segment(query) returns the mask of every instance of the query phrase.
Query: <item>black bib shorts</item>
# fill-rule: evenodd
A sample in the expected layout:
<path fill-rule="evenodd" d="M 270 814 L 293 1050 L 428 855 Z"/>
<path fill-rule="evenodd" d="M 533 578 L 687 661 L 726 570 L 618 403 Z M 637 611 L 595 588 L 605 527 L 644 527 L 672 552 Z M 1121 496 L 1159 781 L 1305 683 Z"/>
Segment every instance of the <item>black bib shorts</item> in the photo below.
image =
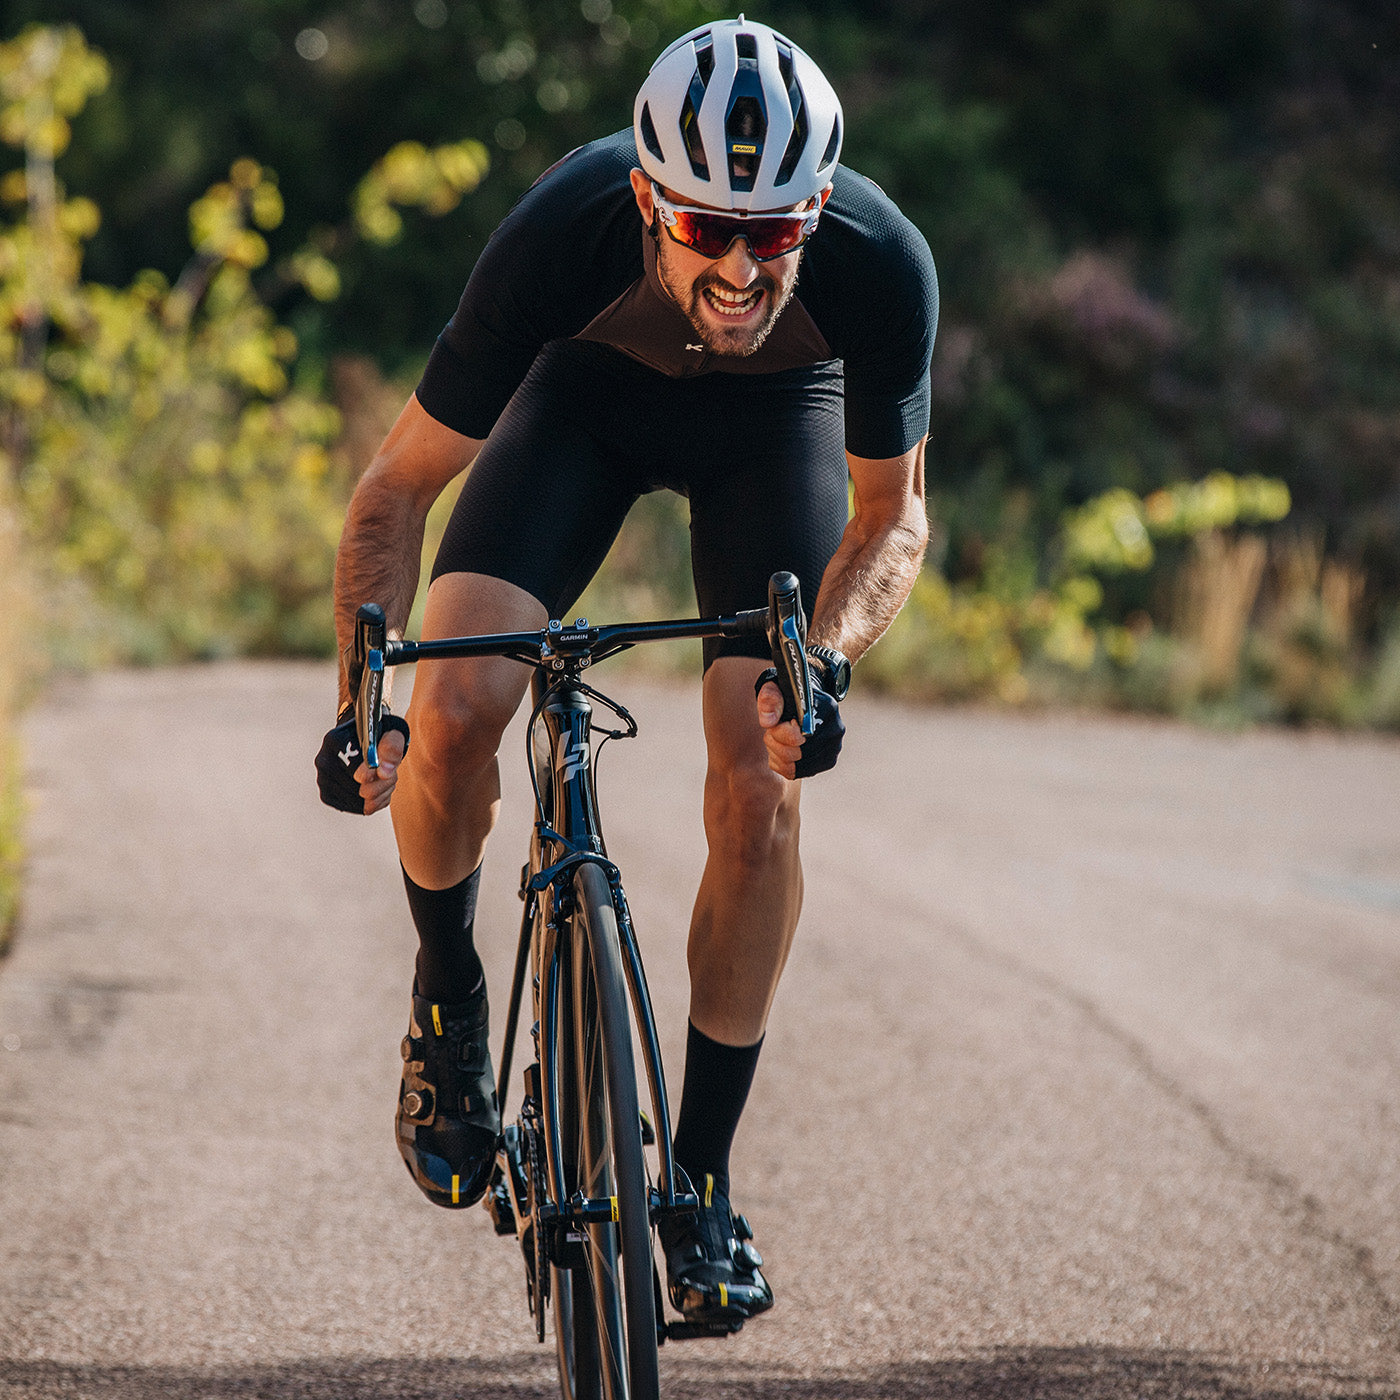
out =
<path fill-rule="evenodd" d="M 650 490 L 669 489 L 689 498 L 693 577 L 701 616 L 765 606 L 770 574 L 785 569 L 797 574 L 809 609 L 848 520 L 843 381 L 839 362 L 762 375 L 718 373 L 671 379 L 609 346 L 583 340 L 555 340 L 545 345 L 494 427 L 469 472 L 433 565 L 432 577 L 471 571 L 511 583 L 537 597 L 552 618 L 565 618 L 603 561 L 633 503 Z M 763 638 L 706 640 L 705 666 L 721 655 L 769 656 Z"/>

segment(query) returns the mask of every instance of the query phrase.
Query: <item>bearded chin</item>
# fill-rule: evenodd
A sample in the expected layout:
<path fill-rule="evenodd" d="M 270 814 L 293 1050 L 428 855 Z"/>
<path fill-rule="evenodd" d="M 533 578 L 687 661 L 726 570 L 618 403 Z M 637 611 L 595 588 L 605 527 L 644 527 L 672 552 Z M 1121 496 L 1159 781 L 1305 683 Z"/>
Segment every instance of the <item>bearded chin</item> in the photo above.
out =
<path fill-rule="evenodd" d="M 760 325 L 752 330 L 727 330 L 715 326 L 704 318 L 701 303 L 705 282 L 693 286 L 687 317 L 696 333 L 711 352 L 737 358 L 746 358 L 757 352 L 767 338 L 795 288 L 795 279 L 784 291 L 774 279 L 765 277 L 761 280 L 768 298 L 769 309 Z"/>

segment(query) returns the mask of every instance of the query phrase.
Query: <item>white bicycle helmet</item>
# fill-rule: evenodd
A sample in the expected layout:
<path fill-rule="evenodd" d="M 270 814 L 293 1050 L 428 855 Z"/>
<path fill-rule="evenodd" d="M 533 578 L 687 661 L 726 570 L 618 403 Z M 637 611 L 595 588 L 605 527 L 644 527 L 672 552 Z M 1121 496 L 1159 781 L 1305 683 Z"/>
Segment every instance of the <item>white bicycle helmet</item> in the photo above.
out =
<path fill-rule="evenodd" d="M 634 107 L 634 132 L 643 172 L 684 201 L 749 212 L 766 211 L 804 203 L 828 185 L 840 154 L 843 115 L 838 97 L 819 68 L 803 50 L 768 26 L 740 18 L 700 26 L 671 44 L 656 60 L 638 92 Z"/>

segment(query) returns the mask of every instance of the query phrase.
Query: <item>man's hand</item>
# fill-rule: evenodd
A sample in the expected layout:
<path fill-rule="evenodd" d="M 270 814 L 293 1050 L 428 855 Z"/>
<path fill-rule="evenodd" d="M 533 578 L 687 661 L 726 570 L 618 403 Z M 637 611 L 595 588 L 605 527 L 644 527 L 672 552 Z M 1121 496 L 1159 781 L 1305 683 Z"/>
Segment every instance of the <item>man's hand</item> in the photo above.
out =
<path fill-rule="evenodd" d="M 803 736 L 796 719 L 783 720 L 784 699 L 778 686 L 772 679 L 763 683 L 757 693 L 756 702 L 770 769 L 789 780 L 811 776 L 835 766 L 845 732 L 836 700 L 822 689 L 813 675 L 812 694 L 818 722 L 816 730 L 811 736 Z"/>
<path fill-rule="evenodd" d="M 317 778 L 321 801 L 338 810 L 366 816 L 387 807 L 397 780 L 398 767 L 407 751 L 409 736 L 408 726 L 402 718 L 386 712 L 382 716 L 377 769 L 369 768 L 360 751 L 353 711 L 347 711 L 325 736 L 316 760 Z"/>
<path fill-rule="evenodd" d="M 757 696 L 758 720 L 764 731 L 763 737 L 768 756 L 768 765 L 772 771 L 788 779 L 795 778 L 795 766 L 801 755 L 802 737 L 796 720 L 782 721 L 784 705 L 782 694 L 775 682 L 769 681 L 762 686 Z"/>

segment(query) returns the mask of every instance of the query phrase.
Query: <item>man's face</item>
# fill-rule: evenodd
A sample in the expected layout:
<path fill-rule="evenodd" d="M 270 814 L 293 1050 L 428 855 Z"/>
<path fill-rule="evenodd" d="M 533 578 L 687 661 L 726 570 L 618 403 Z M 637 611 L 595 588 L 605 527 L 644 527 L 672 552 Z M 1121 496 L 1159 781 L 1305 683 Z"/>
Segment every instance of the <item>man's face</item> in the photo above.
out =
<path fill-rule="evenodd" d="M 664 288 L 683 311 L 702 343 L 713 353 L 744 358 L 758 351 L 794 291 L 802 254 L 801 249 L 764 263 L 755 262 L 746 240 L 736 238 L 720 259 L 708 259 L 671 238 L 658 226 L 658 274 Z M 632 170 L 632 181 L 641 215 L 650 228 L 656 219 L 649 178 L 639 169 Z M 663 188 L 668 199 L 680 204 L 685 202 Z"/>

